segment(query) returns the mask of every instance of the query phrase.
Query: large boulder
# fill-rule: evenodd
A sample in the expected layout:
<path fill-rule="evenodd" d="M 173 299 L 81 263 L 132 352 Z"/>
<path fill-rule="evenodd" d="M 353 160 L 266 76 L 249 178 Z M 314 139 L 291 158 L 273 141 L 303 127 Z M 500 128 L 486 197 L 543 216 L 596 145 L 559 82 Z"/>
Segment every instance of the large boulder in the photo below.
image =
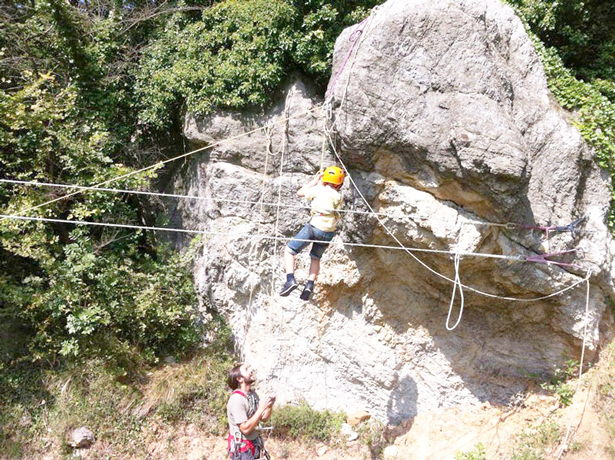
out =
<path fill-rule="evenodd" d="M 220 311 L 228 318 L 241 354 L 257 368 L 262 391 L 275 390 L 281 403 L 305 400 L 318 409 L 366 410 L 382 421 L 397 422 L 423 411 L 466 403 L 506 404 L 536 376 L 547 375 L 567 360 L 580 358 L 583 343 L 588 360 L 595 355 L 611 317 L 604 312 L 612 294 L 612 240 L 605 224 L 611 186 L 569 118 L 550 96 L 543 70 L 531 42 L 513 11 L 498 0 L 391 0 L 375 10 L 366 21 L 345 31 L 336 42 L 333 74 L 326 101 L 299 79 L 290 84 L 285 98 L 264 113 L 216 113 L 206 117 L 186 116 L 184 134 L 194 148 L 217 144 L 192 157 L 177 177 L 175 189 L 198 198 L 181 202 L 173 215 L 178 224 L 205 232 L 195 274 L 203 309 Z M 282 254 L 284 243 L 309 217 L 295 193 L 321 166 L 342 162 L 348 171 L 344 226 L 323 258 L 321 274 L 312 301 L 303 303 L 296 292 L 286 299 L 276 295 L 283 281 Z M 572 265 L 529 263 L 527 257 L 576 249 L 555 259 Z M 297 278 L 303 282 L 310 259 L 303 253 L 298 258 Z M 542 227 L 567 225 L 576 221 L 576 226 L 546 232 Z M 464 295 L 463 314 L 455 329 L 461 306 L 460 288 Z M 455 288 L 456 296 L 449 314 L 450 299 Z M 269 128 L 241 135 L 264 125 Z"/>

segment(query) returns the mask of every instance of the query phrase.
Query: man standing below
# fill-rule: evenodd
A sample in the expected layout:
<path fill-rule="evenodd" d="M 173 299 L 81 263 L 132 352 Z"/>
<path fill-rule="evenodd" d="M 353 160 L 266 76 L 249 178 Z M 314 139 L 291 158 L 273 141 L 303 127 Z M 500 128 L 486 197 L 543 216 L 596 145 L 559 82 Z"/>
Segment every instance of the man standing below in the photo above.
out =
<path fill-rule="evenodd" d="M 299 285 L 294 277 L 295 263 L 295 256 L 309 244 L 313 242 L 310 254 L 310 266 L 308 280 L 304 289 L 300 296 L 301 300 L 309 300 L 314 289 L 314 284 L 320 269 L 320 260 L 325 250 L 336 233 L 340 218 L 338 211 L 343 203 L 343 197 L 339 191 L 343 184 L 345 176 L 344 171 L 338 167 L 332 166 L 326 169 L 324 173 L 315 177 L 296 192 L 299 197 L 305 197 L 310 203 L 312 217 L 308 223 L 301 229 L 287 245 L 284 257 L 284 262 L 287 280 L 280 292 L 280 296 L 287 296 Z"/>
<path fill-rule="evenodd" d="M 232 460 L 252 460 L 269 458 L 257 429 L 258 423 L 269 419 L 276 396 L 272 394 L 267 396 L 264 400 L 259 402 L 259 397 L 251 388 L 256 379 L 254 370 L 248 364 L 238 364 L 228 372 L 227 383 L 233 391 L 227 405 L 227 413 L 229 425 L 228 448 L 229 455 Z"/>

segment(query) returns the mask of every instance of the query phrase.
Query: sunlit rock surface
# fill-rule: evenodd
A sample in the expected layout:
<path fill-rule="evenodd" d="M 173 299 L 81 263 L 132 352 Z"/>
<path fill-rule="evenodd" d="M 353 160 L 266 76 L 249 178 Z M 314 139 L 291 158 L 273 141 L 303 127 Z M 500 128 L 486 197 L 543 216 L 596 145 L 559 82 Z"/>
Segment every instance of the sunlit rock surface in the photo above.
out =
<path fill-rule="evenodd" d="M 570 119 L 549 94 L 543 69 L 519 19 L 498 0 L 439 1 L 391 0 L 375 10 L 366 21 L 345 31 L 337 41 L 328 103 L 298 77 L 288 88 L 284 98 L 264 113 L 217 113 L 200 119 L 187 114 L 184 133 L 192 149 L 217 144 L 190 158 L 176 176 L 174 191 L 199 197 L 180 202 L 172 217 L 174 224 L 204 231 L 195 273 L 203 311 L 219 310 L 230 321 L 239 351 L 257 368 L 261 391 L 276 390 L 280 403 L 305 400 L 316 409 L 366 410 L 382 421 L 396 422 L 433 409 L 485 401 L 503 405 L 526 387 L 530 376 L 546 374 L 569 359 L 579 359 L 584 337 L 587 359 L 592 359 L 610 322 L 607 304 L 613 294 L 611 237 L 605 224 L 611 187 Z M 323 259 L 321 274 L 312 301 L 301 302 L 298 289 L 286 299 L 276 295 L 283 281 L 282 254 L 285 243 L 309 217 L 305 204 L 296 197 L 296 190 L 322 166 L 342 161 L 353 180 L 345 183 L 345 210 L 343 228 Z M 577 249 L 556 259 L 576 266 L 550 265 L 526 262 L 528 256 Z M 458 274 L 464 296 L 463 316 L 454 331 L 461 305 L 459 289 L 447 322 L 455 275 L 454 254 L 459 254 Z M 310 258 L 304 253 L 298 259 L 297 279 L 304 282 Z M 573 231 L 547 232 L 534 227 L 564 226 L 582 218 Z M 267 124 L 270 129 L 218 143 Z M 588 314 L 585 278 L 591 269 Z M 336 149 L 323 137 L 327 125 Z M 501 258 L 479 257 L 475 253 L 497 255 Z M 411 254 L 398 248 L 400 244 L 412 248 Z"/>

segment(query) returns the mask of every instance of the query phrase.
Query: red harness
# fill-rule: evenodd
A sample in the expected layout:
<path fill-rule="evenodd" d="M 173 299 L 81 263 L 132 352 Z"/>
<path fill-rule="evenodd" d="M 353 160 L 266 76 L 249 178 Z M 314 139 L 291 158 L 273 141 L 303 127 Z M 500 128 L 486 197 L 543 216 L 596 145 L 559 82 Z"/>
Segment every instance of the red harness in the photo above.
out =
<path fill-rule="evenodd" d="M 232 458 L 235 452 L 250 452 L 254 457 L 256 454 L 256 445 L 250 440 L 242 436 L 241 439 L 237 439 L 229 432 L 227 439 L 227 449 L 230 457 Z M 247 399 L 247 397 L 244 393 L 239 390 L 235 390 L 232 394 L 238 393 L 242 396 Z"/>

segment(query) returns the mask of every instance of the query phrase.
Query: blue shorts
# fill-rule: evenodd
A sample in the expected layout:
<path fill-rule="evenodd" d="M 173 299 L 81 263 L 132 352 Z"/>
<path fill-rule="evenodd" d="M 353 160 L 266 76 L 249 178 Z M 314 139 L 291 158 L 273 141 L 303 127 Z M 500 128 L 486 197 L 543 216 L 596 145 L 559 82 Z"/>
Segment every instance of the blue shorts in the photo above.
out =
<path fill-rule="evenodd" d="M 304 248 L 314 240 L 310 253 L 310 258 L 320 259 L 336 232 L 325 232 L 307 223 L 293 238 L 287 245 L 287 251 L 292 254 L 295 255 L 302 251 Z"/>

